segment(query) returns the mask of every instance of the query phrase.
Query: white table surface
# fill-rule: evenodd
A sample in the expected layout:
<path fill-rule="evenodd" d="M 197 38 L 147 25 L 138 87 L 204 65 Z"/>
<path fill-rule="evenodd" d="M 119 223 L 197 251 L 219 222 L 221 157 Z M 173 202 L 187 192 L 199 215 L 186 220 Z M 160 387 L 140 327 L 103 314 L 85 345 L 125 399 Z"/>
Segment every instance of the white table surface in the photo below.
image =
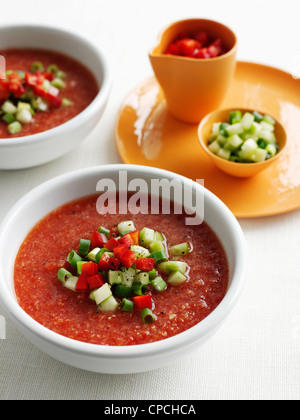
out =
<path fill-rule="evenodd" d="M 95 374 L 70 367 L 50 358 L 30 344 L 7 318 L 0 306 L 0 314 L 6 318 L 6 339 L 0 339 L 0 399 L 30 399 L 141 400 L 181 399 L 194 400 L 257 399 L 288 400 L 300 398 L 300 210 L 291 213 L 269 218 L 240 220 L 249 248 L 249 265 L 245 288 L 238 304 L 219 332 L 205 345 L 176 363 L 156 371 L 134 375 L 118 376 Z M 15 23 L 45 23 L 72 30 L 98 43 L 106 53 L 111 63 L 114 84 L 106 111 L 94 132 L 85 140 L 80 148 L 64 158 L 38 168 L 12 172 L 0 171 L 0 220 L 15 202 L 34 187 L 55 176 L 78 168 L 121 162 L 114 144 L 114 125 L 118 108 L 125 95 L 140 81 L 153 74 L 146 54 L 154 44 L 161 29 L 175 20 L 193 17 L 205 17 L 221 21 L 232 27 L 239 36 L 239 59 L 266 63 L 292 72 L 295 60 L 300 56 L 299 2 L 295 0 L 253 0 L 249 2 L 212 0 L 205 2 L 197 0 L 108 0 L 53 0 L 45 6 L 35 0 L 14 0 L 13 7 L 1 7 L 0 24 Z"/>

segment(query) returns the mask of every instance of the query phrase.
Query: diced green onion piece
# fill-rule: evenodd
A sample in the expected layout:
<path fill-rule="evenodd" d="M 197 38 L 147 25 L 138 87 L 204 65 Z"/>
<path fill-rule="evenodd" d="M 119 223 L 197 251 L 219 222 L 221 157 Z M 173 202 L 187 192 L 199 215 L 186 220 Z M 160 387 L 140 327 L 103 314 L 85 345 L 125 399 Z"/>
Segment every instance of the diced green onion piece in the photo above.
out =
<path fill-rule="evenodd" d="M 40 71 L 43 72 L 44 71 L 44 67 L 42 63 L 40 62 L 34 62 L 31 67 L 31 71 L 34 73 L 38 72 L 36 71 Z"/>
<path fill-rule="evenodd" d="M 82 274 L 82 266 L 88 262 L 84 261 L 78 261 L 77 264 L 77 272 L 78 274 Z"/>
<path fill-rule="evenodd" d="M 127 312 L 132 312 L 133 310 L 134 305 L 132 301 L 125 298 L 124 298 L 121 303 L 121 310 Z"/>
<path fill-rule="evenodd" d="M 187 280 L 187 277 L 179 271 L 178 271 L 169 275 L 167 282 L 172 285 L 175 286 L 179 285 L 183 283 Z"/>
<path fill-rule="evenodd" d="M 147 292 L 147 287 L 143 284 L 134 284 L 132 287 L 132 291 L 133 295 L 140 296 L 145 295 Z"/>
<path fill-rule="evenodd" d="M 167 261 L 168 259 L 168 257 L 165 251 L 156 251 L 152 253 L 151 253 L 149 257 L 150 258 L 154 258 L 155 260 L 155 264 L 158 264 L 164 261 Z"/>
<path fill-rule="evenodd" d="M 166 282 L 160 277 L 156 277 L 155 279 L 151 281 L 151 284 L 156 291 L 161 292 L 165 290 L 167 286 Z"/>
<path fill-rule="evenodd" d="M 34 109 L 38 111 L 44 112 L 48 110 L 48 104 L 43 98 L 39 97 L 32 99 L 31 104 Z"/>
<path fill-rule="evenodd" d="M 219 133 L 221 136 L 228 137 L 229 133 L 228 135 L 227 128 L 231 125 L 227 123 L 221 123 L 219 127 Z"/>
<path fill-rule="evenodd" d="M 77 262 L 82 261 L 82 259 L 73 249 L 69 254 L 67 258 L 67 260 L 73 267 L 77 269 Z"/>
<path fill-rule="evenodd" d="M 83 256 L 87 256 L 89 253 L 90 246 L 92 241 L 84 239 L 80 239 L 79 251 L 79 255 Z"/>
<path fill-rule="evenodd" d="M 156 318 L 152 311 L 148 308 L 144 308 L 141 313 L 141 316 L 143 323 L 148 324 L 153 323 L 156 319 Z"/>
<path fill-rule="evenodd" d="M 17 108 L 13 103 L 9 101 L 5 101 L 1 108 L 5 113 L 10 114 L 16 114 L 17 112 Z"/>
<path fill-rule="evenodd" d="M 231 125 L 234 124 L 239 123 L 242 119 L 242 112 L 238 110 L 236 111 L 231 112 L 229 116 L 229 120 Z"/>
<path fill-rule="evenodd" d="M 66 280 L 71 277 L 72 277 L 72 274 L 70 272 L 63 268 L 62 268 L 58 271 L 57 275 L 60 281 L 64 284 L 65 284 Z"/>
<path fill-rule="evenodd" d="M 102 226 L 100 226 L 98 230 L 99 233 L 103 233 L 104 234 L 108 237 L 108 236 L 110 232 L 110 230 Z"/>
<path fill-rule="evenodd" d="M 265 121 L 270 124 L 275 125 L 276 123 L 276 121 L 271 116 L 267 115 L 266 114 L 263 118 L 263 121 Z"/>
<path fill-rule="evenodd" d="M 153 270 L 149 272 L 149 279 L 152 280 L 156 278 L 157 274 L 155 267 Z"/>
<path fill-rule="evenodd" d="M 9 124 L 10 124 L 16 121 L 16 119 L 14 115 L 12 114 L 6 113 L 2 118 L 2 120 Z"/>
<path fill-rule="evenodd" d="M 52 73 L 56 76 L 59 70 L 58 66 L 54 64 L 53 64 L 49 66 L 48 65 L 47 71 L 48 73 Z"/>
<path fill-rule="evenodd" d="M 132 287 L 128 286 L 121 285 L 118 284 L 114 286 L 114 294 L 119 297 L 122 298 L 127 298 L 131 296 L 132 296 Z"/>
<path fill-rule="evenodd" d="M 172 256 L 176 256 L 187 255 L 190 251 L 191 249 L 189 243 L 186 242 L 181 244 L 175 245 L 170 247 L 169 250 L 172 255 Z"/>
<path fill-rule="evenodd" d="M 68 75 L 64 72 L 60 70 L 59 70 L 56 75 L 57 77 L 61 79 L 65 79 L 67 76 Z"/>
<path fill-rule="evenodd" d="M 74 291 L 76 291 L 76 286 L 78 281 L 78 277 L 74 276 L 73 276 L 69 278 L 68 278 L 65 283 L 64 286 L 68 289 Z"/>
<path fill-rule="evenodd" d="M 19 121 L 16 121 L 14 122 L 10 124 L 9 124 L 7 128 L 10 134 L 15 134 L 19 133 L 22 129 L 22 126 Z"/>
<path fill-rule="evenodd" d="M 124 221 L 118 224 L 118 229 L 120 234 L 125 233 L 132 232 L 136 230 L 135 226 L 133 222 L 134 221 Z"/>
<path fill-rule="evenodd" d="M 98 262 L 98 257 L 97 257 L 99 253 L 101 250 L 100 248 L 96 248 L 92 250 L 87 254 L 87 259 L 93 262 L 94 262 L 98 263 L 100 260 L 100 258 Z"/>

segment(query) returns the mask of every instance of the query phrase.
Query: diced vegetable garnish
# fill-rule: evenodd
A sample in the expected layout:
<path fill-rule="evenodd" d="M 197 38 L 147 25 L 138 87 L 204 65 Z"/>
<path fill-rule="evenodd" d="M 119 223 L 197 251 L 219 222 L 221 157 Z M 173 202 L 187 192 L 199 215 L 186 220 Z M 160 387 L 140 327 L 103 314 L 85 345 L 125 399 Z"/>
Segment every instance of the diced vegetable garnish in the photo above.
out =
<path fill-rule="evenodd" d="M 9 133 L 13 135 L 18 133 L 23 129 L 22 125 L 31 123 L 34 119 L 35 112 L 45 112 L 52 108 L 64 108 L 72 105 L 72 102 L 66 98 L 60 98 L 59 94 L 66 86 L 66 74 L 58 69 L 56 65 L 49 66 L 46 72 L 42 63 L 35 61 L 31 67 L 30 72 L 7 70 L 5 79 L 0 79 L 0 99 L 1 111 L 3 111 L 2 120 L 8 124 L 7 128 Z"/>
<path fill-rule="evenodd" d="M 67 257 L 67 261 L 71 269 L 62 268 L 58 271 L 57 275 L 62 285 L 73 292 L 88 293 L 89 298 L 96 303 L 99 312 L 111 312 L 119 309 L 125 312 L 140 311 L 142 322 L 147 323 L 154 322 L 157 318 L 153 311 L 155 307 L 155 297 L 157 293 L 162 293 L 169 287 L 178 287 L 188 280 L 188 264 L 183 261 L 178 261 L 178 257 L 184 257 L 192 251 L 192 246 L 186 242 L 168 246 L 166 236 L 154 229 L 146 227 L 138 231 L 132 221 L 126 221 L 118 224 L 117 233 L 115 228 L 109 229 L 101 226 L 98 230 L 94 230 L 88 239 L 81 238 L 77 249 L 72 250 Z"/>
<path fill-rule="evenodd" d="M 255 110 L 253 113 L 247 112 L 243 113 L 239 110 L 229 113 L 228 122 L 220 122 L 213 125 L 209 140 L 208 149 L 214 154 L 225 160 L 241 163 L 255 163 L 262 162 L 273 157 L 278 153 L 279 149 L 274 131 L 276 122 L 273 118 L 267 115 L 263 115 Z"/>

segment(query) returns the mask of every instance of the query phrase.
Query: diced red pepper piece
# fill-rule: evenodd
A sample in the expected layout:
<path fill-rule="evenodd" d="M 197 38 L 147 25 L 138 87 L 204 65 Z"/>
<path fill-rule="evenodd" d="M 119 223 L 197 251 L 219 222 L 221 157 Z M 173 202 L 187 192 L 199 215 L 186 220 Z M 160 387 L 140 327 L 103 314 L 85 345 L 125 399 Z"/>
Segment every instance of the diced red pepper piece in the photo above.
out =
<path fill-rule="evenodd" d="M 127 245 L 119 245 L 119 246 L 113 249 L 114 255 L 117 259 L 121 259 L 121 258 L 123 255 L 128 249 Z"/>
<path fill-rule="evenodd" d="M 98 264 L 98 269 L 102 271 L 116 270 L 120 267 L 121 263 L 121 261 L 113 257 L 106 253 L 104 253 L 100 260 Z"/>
<path fill-rule="evenodd" d="M 88 278 L 88 285 L 91 290 L 97 289 L 104 285 L 105 281 L 104 282 L 104 277 L 100 274 L 98 274 L 94 276 Z"/>
<path fill-rule="evenodd" d="M 57 96 L 53 95 L 48 92 L 46 94 L 46 99 L 53 108 L 60 108 L 62 105 L 62 99 Z"/>
<path fill-rule="evenodd" d="M 90 238 L 91 244 L 91 249 L 98 248 L 96 247 L 102 248 L 108 241 L 106 235 L 97 231 L 94 231 Z"/>
<path fill-rule="evenodd" d="M 134 242 L 134 241 L 130 234 L 126 234 L 121 238 L 119 239 L 119 243 L 122 244 L 126 245 L 128 248 L 135 243 Z"/>
<path fill-rule="evenodd" d="M 136 269 L 144 271 L 152 271 L 154 268 L 155 263 L 155 259 L 153 258 L 138 258 L 135 263 L 136 265 Z"/>
<path fill-rule="evenodd" d="M 113 251 L 117 246 L 118 248 L 120 244 L 119 243 L 115 238 L 112 238 L 105 244 L 105 248 L 110 250 Z"/>
<path fill-rule="evenodd" d="M 81 274 L 78 279 L 76 286 L 76 291 L 83 291 L 88 290 L 89 286 L 88 285 L 88 280 L 89 276 L 87 275 Z"/>
<path fill-rule="evenodd" d="M 177 41 L 176 45 L 178 46 L 180 54 L 181 55 L 188 57 L 190 57 L 192 56 L 195 49 L 197 48 L 197 49 L 201 48 L 201 44 L 197 41 L 193 39 L 189 38 L 185 38 L 187 39 L 184 39 Z"/>
<path fill-rule="evenodd" d="M 44 75 L 45 79 L 50 80 L 48 81 L 53 81 L 54 79 L 54 74 L 51 72 L 45 72 Z"/>
<path fill-rule="evenodd" d="M 145 295 L 141 296 L 136 296 L 132 298 L 133 301 L 135 305 L 138 309 L 142 309 L 147 308 L 152 309 L 153 305 L 152 297 L 149 295 Z"/>
<path fill-rule="evenodd" d="M 207 33 L 204 32 L 204 31 L 200 31 L 196 33 L 194 37 L 201 45 L 201 47 L 205 46 L 208 42 L 208 37 Z"/>
<path fill-rule="evenodd" d="M 137 230 L 135 231 L 134 231 L 130 233 L 129 234 L 133 240 L 135 242 L 132 244 L 136 245 L 139 245 L 139 236 L 140 232 Z"/>
<path fill-rule="evenodd" d="M 81 269 L 81 273 L 85 275 L 92 276 L 98 274 L 98 265 L 96 263 L 92 262 L 88 262 L 84 264 L 83 264 Z"/>
<path fill-rule="evenodd" d="M 121 260 L 122 264 L 127 268 L 132 267 L 132 265 L 136 262 L 137 258 L 134 252 L 129 250 L 128 250 L 122 255 Z"/>

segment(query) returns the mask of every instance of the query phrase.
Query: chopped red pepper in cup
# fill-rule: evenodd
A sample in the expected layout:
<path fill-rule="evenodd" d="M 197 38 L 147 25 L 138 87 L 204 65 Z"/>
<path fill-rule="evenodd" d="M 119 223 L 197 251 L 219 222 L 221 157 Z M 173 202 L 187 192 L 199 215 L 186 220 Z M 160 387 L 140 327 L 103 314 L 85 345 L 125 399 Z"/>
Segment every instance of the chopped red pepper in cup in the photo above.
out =
<path fill-rule="evenodd" d="M 199 31 L 193 34 L 182 33 L 170 44 L 166 50 L 165 54 L 179 56 L 190 58 L 205 59 L 214 58 L 224 54 L 227 52 L 223 42 L 220 38 L 211 39 L 205 31 Z"/>
<path fill-rule="evenodd" d="M 155 306 L 155 293 L 162 293 L 169 287 L 176 287 L 188 280 L 187 270 L 189 266 L 183 261 L 179 261 L 178 256 L 183 257 L 191 252 L 191 246 L 186 242 L 172 246 L 168 246 L 165 236 L 161 233 L 146 227 L 138 231 L 131 220 L 119 223 L 117 231 L 114 227 L 110 230 L 102 227 L 92 233 L 89 239 L 80 238 L 78 250 L 72 250 L 68 256 L 67 261 L 58 272 L 58 277 L 64 286 L 70 290 L 89 294 L 90 299 L 96 302 L 98 311 L 109 312 L 119 310 L 127 312 L 140 311 L 142 322 L 147 324 L 155 321 L 157 317 L 152 311 Z"/>

